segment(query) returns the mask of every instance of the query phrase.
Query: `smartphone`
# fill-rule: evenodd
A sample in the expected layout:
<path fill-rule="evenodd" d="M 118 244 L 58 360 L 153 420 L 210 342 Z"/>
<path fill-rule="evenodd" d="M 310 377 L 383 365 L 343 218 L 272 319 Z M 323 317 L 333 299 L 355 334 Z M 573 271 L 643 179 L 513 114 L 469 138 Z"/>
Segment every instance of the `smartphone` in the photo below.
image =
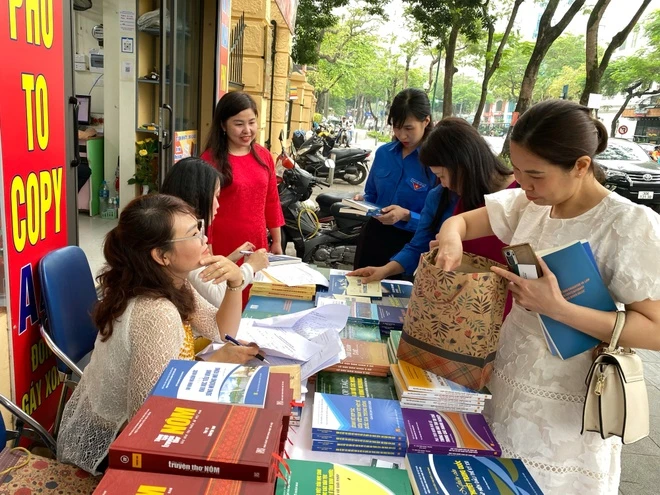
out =
<path fill-rule="evenodd" d="M 536 254 L 530 244 L 520 244 L 503 247 L 502 252 L 506 262 L 510 269 L 519 276 L 526 279 L 534 279 L 542 277 L 542 269 L 538 261 Z"/>

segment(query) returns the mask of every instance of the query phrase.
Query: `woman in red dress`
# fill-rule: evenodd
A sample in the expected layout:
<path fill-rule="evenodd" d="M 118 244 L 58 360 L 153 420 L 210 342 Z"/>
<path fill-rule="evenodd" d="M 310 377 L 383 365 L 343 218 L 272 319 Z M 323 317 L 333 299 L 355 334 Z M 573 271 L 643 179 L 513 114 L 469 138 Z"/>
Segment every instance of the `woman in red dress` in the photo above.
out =
<path fill-rule="evenodd" d="M 270 231 L 272 243 L 271 250 L 274 254 L 281 254 L 281 235 L 280 228 L 284 223 L 277 187 L 274 163 L 270 152 L 255 142 L 257 131 L 257 108 L 255 102 L 248 94 L 240 92 L 232 92 L 225 94 L 217 104 L 209 137 L 202 158 L 217 168 L 222 176 L 222 191 L 218 213 L 213 222 L 209 236 L 209 241 L 216 255 L 228 255 L 246 241 L 252 243 L 256 249 L 268 248 L 266 229 Z M 213 232 L 222 232 L 222 235 L 213 236 Z"/>
<path fill-rule="evenodd" d="M 280 228 L 284 223 L 277 187 L 274 162 L 269 151 L 255 142 L 257 131 L 257 108 L 255 102 L 247 93 L 231 92 L 224 95 L 217 104 L 209 137 L 202 158 L 217 168 L 222 178 L 222 192 L 220 196 L 218 212 L 207 234 L 214 255 L 227 256 L 248 241 L 255 249 L 268 248 L 267 229 L 270 233 L 271 241 L 270 251 L 275 254 L 282 254 Z"/>

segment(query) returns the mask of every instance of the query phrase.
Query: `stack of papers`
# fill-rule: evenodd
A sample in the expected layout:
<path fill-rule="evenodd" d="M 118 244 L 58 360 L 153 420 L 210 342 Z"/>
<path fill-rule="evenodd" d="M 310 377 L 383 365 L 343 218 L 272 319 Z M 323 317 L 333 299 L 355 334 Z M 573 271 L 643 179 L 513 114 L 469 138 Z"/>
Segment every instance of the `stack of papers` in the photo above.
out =
<path fill-rule="evenodd" d="M 301 369 L 300 378 L 302 382 L 321 370 L 338 363 L 347 357 L 339 334 L 347 323 L 349 308 L 345 306 L 333 305 L 310 309 L 305 311 L 258 320 L 246 318 L 242 319 L 236 338 L 243 341 L 257 343 L 271 366 L 299 364 Z M 199 355 L 203 357 L 217 348 L 222 344 L 212 344 Z M 264 364 L 255 359 L 254 365 Z"/>

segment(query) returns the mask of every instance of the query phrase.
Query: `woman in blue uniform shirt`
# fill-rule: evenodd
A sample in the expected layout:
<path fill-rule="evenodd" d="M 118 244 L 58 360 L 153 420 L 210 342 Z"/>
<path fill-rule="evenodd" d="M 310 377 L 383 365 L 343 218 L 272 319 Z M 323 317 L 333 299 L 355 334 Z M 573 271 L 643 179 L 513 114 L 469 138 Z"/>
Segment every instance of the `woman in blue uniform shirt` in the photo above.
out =
<path fill-rule="evenodd" d="M 408 88 L 397 94 L 390 109 L 387 122 L 393 130 L 395 140 L 378 148 L 365 188 L 364 194 L 357 195 L 355 199 L 364 200 L 382 207 L 382 215 L 370 218 L 359 236 L 354 268 L 384 265 L 413 238 L 419 219 L 419 214 L 423 208 L 429 191 L 436 185 L 436 177 L 427 168 L 422 166 L 418 157 L 418 148 L 431 130 L 431 114 L 430 103 L 426 94 L 420 89 Z"/>

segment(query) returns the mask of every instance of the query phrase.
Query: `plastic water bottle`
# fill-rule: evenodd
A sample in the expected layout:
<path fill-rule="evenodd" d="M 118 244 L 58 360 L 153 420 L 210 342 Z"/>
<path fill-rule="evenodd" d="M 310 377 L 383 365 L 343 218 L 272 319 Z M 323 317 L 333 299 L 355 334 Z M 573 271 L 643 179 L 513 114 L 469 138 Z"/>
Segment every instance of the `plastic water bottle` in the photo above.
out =
<path fill-rule="evenodd" d="M 107 210 L 109 206 L 109 189 L 105 180 L 104 180 L 99 190 L 99 206 L 101 215 L 103 215 Z"/>

